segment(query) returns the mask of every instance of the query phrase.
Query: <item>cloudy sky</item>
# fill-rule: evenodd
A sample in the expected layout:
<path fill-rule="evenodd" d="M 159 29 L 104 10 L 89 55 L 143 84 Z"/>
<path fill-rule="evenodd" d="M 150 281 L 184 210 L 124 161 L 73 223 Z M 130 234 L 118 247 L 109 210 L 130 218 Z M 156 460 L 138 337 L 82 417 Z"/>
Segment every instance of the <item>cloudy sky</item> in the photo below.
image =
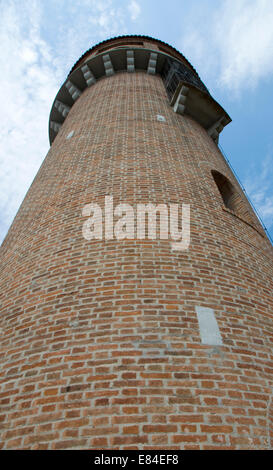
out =
<path fill-rule="evenodd" d="M 72 66 L 82 53 L 98 42 L 116 35 L 131 34 L 141 34 L 153 36 L 172 45 L 183 53 L 194 66 L 216 100 L 226 109 L 234 121 L 221 133 L 220 144 L 272 236 L 273 232 L 273 27 L 273 0 L 74 0 L 0 0 L 0 91 L 1 95 L 0 114 L 0 241 L 4 238 L 9 226 L 49 147 L 48 136 L 48 118 L 53 99 Z"/>

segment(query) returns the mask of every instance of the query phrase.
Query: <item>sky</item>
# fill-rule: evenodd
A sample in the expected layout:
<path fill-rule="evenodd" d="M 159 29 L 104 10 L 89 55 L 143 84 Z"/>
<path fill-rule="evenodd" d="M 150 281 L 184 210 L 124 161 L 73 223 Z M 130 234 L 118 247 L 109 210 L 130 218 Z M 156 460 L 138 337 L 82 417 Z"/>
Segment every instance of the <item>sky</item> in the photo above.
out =
<path fill-rule="evenodd" d="M 183 53 L 196 69 L 212 95 L 223 107 L 232 118 L 232 123 L 225 128 L 220 136 L 220 144 L 272 238 L 273 235 L 273 4 L 271 0 L 74 0 L 0 0 L 0 124 L 0 243 L 4 238 L 11 223 L 49 148 L 48 133 L 48 117 L 54 98 L 72 66 L 85 51 L 97 43 L 114 36 L 129 34 L 141 34 L 151 36 L 168 43 Z"/>

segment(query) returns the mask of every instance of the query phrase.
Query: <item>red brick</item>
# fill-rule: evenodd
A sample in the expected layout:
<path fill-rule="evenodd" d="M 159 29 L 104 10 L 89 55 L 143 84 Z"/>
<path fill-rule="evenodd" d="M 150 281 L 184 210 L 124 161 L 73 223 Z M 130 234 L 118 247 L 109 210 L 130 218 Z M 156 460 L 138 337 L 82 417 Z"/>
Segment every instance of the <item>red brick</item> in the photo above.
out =
<path fill-rule="evenodd" d="M 268 448 L 273 446 L 273 428 L 272 381 L 273 363 L 271 326 L 273 306 L 272 247 L 233 173 L 227 164 L 219 148 L 202 125 L 186 111 L 183 115 L 174 112 L 160 74 L 151 75 L 144 70 L 129 74 L 124 70 L 96 81 L 95 85 L 86 88 L 71 108 L 20 208 L 0 250 L 0 295 L 3 350 L 1 357 L 1 442 L 2 449 L 68 449 L 72 448 L 157 449 L 212 449 Z M 114 195 L 114 207 L 122 201 L 136 207 L 136 203 L 188 203 L 191 209 L 191 237 L 189 249 L 181 252 L 172 250 L 171 240 L 85 240 L 82 235 L 83 206 L 96 201 L 103 209 L 105 195 Z M 79 68 L 102 48 L 115 47 L 119 44 L 165 53 L 183 63 L 197 84 L 199 79 L 186 59 L 171 47 L 155 40 L 135 37 L 112 40 L 91 50 L 76 64 Z M 202 344 L 195 306 L 209 307 L 214 310 L 223 342 L 221 346 Z M 84 79 L 80 68 L 69 78 L 83 88 Z M 229 205 L 220 190 L 221 184 L 213 171 L 222 174 L 222 190 L 229 192 Z M 103 69 L 102 56 L 98 55 L 96 59 Z M 165 121 L 158 121 L 157 115 L 165 116 Z M 211 98 L 200 91 L 205 101 Z M 144 43 L 133 46 L 130 41 Z M 164 65 L 160 61 L 156 72 Z M 66 138 L 72 130 L 74 136 Z"/>

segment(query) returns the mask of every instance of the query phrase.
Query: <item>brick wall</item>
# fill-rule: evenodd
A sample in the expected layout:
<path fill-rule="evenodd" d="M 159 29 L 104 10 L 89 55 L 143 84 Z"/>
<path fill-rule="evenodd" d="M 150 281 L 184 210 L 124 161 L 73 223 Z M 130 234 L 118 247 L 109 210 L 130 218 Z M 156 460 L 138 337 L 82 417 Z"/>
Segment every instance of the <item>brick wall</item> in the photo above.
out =
<path fill-rule="evenodd" d="M 103 79 L 84 91 L 71 110 L 47 155 L 17 215 L 1 248 L 1 345 L 0 420 L 2 449 L 49 449 L 81 448 L 144 449 L 269 449 L 273 361 L 272 354 L 272 249 L 264 234 L 223 208 L 223 202 L 210 170 L 220 171 L 241 191 L 216 145 L 201 127 L 189 117 L 175 114 L 169 104 L 161 78 L 138 72 L 133 74 L 122 73 Z M 104 195 L 113 195 L 115 203 L 189 203 L 191 207 L 191 243 L 188 251 L 171 251 L 171 240 L 85 240 L 82 235 L 82 207 L 94 201 L 104 207 Z M 196 306 L 213 308 L 223 341 L 223 345 L 208 345 L 201 342 Z M 157 121 L 157 114 L 164 115 L 166 122 Z M 75 135 L 65 139 L 72 130 Z"/>

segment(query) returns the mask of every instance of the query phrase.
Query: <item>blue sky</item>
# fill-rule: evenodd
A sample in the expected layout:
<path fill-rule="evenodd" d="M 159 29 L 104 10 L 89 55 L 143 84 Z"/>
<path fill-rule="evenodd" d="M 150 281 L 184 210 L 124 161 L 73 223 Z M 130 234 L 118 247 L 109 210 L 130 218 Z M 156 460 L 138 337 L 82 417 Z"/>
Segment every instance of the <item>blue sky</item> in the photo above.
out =
<path fill-rule="evenodd" d="M 4 237 L 24 196 L 49 148 L 48 137 L 48 118 L 53 99 L 72 66 L 82 53 L 97 43 L 113 36 L 125 34 L 145 34 L 162 40 L 172 45 L 183 53 L 194 66 L 214 97 L 230 115 L 233 121 L 224 130 L 220 137 L 220 143 L 273 238 L 273 28 L 273 0 L 135 0 L 5 0 L 0 0 L 1 9 L 0 26 L 0 67 L 1 71 L 0 84 L 1 95 L 0 120 L 0 242 Z"/>

